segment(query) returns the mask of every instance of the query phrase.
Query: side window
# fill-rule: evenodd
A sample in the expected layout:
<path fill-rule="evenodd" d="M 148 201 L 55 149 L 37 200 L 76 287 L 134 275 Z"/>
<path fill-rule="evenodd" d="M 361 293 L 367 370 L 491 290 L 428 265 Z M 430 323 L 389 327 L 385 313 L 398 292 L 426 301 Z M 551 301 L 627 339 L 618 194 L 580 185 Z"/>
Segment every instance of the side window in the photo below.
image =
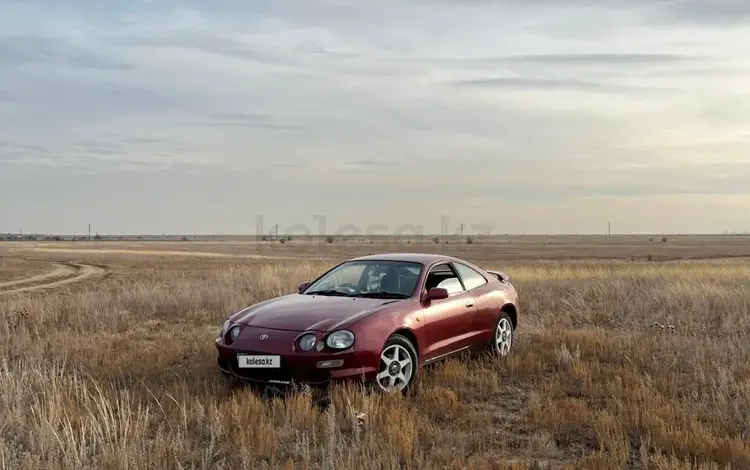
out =
<path fill-rule="evenodd" d="M 442 264 L 432 268 L 427 277 L 425 283 L 425 290 L 429 291 L 431 289 L 436 287 L 445 288 L 448 292 L 449 296 L 458 293 L 465 291 L 457 274 L 449 264 Z"/>
<path fill-rule="evenodd" d="M 460 275 L 467 290 L 471 290 L 478 287 L 488 283 L 484 276 L 475 270 L 465 265 L 459 263 L 455 263 L 455 266 Z"/>
<path fill-rule="evenodd" d="M 456 293 L 463 292 L 464 290 L 458 278 L 449 278 L 444 280 L 439 283 L 436 287 L 445 288 L 450 296 Z"/>

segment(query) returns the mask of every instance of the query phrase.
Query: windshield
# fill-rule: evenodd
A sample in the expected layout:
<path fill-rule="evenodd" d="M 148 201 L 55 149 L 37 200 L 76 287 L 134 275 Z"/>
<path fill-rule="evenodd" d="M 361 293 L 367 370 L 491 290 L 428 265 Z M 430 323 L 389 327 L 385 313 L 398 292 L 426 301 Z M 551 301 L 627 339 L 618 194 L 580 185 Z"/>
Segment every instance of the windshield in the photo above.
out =
<path fill-rule="evenodd" d="M 416 289 L 418 280 L 423 268 L 422 264 L 409 262 L 374 260 L 363 260 L 359 261 L 350 261 L 340 265 L 309 286 L 305 291 L 304 295 L 331 295 L 361 297 L 407 298 L 412 296 Z"/>

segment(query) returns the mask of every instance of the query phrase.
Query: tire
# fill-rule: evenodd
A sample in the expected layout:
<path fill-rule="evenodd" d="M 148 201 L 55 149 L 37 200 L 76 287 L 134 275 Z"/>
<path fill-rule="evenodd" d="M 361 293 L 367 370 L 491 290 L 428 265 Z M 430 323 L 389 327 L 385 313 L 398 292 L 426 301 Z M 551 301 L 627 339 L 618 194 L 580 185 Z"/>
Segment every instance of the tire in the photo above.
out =
<path fill-rule="evenodd" d="M 381 352 L 378 373 L 374 380 L 374 386 L 379 392 L 388 393 L 401 393 L 405 395 L 412 394 L 418 387 L 421 376 L 418 354 L 413 344 L 402 335 L 394 334 L 387 339 Z"/>
<path fill-rule="evenodd" d="M 492 340 L 488 346 L 491 353 L 494 357 L 501 358 L 506 357 L 511 354 L 515 341 L 515 331 L 512 320 L 509 314 L 505 312 L 501 312 L 495 324 Z"/>

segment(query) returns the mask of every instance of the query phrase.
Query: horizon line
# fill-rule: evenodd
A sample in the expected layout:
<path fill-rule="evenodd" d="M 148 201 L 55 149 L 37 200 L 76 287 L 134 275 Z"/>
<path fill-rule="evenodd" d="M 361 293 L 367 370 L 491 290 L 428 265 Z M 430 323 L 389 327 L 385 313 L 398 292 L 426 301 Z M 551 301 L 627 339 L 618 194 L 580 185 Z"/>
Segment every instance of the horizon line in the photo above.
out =
<path fill-rule="evenodd" d="M 110 238 L 137 237 L 160 238 L 187 237 L 199 237 L 226 238 L 249 237 L 273 239 L 278 239 L 291 237 L 298 238 L 320 238 L 324 237 L 347 238 L 388 237 L 410 238 L 429 237 L 499 237 L 522 236 L 601 236 L 606 237 L 629 236 L 699 236 L 714 235 L 718 236 L 735 235 L 750 235 L 750 230 L 739 232 L 730 231 L 716 232 L 614 232 L 610 233 L 604 232 L 518 232 L 496 233 L 450 233 L 399 234 L 395 233 L 345 234 L 330 233 L 320 234 L 293 233 L 287 234 L 249 233 L 161 233 L 95 233 L 91 235 L 92 240 L 95 236 Z M 75 237 L 85 239 L 89 238 L 89 234 L 38 232 L 6 232 L 0 232 L 0 236 L 23 237 L 31 236 L 42 237 Z"/>

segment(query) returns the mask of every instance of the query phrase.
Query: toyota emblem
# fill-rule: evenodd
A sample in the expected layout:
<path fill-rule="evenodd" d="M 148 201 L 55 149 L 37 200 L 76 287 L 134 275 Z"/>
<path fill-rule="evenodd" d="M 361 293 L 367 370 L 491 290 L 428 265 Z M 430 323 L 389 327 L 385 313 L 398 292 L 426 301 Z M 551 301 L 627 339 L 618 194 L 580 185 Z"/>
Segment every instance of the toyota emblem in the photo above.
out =
<path fill-rule="evenodd" d="M 266 340 L 268 338 L 268 334 L 263 334 L 261 335 L 260 335 L 259 339 L 262 340 Z"/>

